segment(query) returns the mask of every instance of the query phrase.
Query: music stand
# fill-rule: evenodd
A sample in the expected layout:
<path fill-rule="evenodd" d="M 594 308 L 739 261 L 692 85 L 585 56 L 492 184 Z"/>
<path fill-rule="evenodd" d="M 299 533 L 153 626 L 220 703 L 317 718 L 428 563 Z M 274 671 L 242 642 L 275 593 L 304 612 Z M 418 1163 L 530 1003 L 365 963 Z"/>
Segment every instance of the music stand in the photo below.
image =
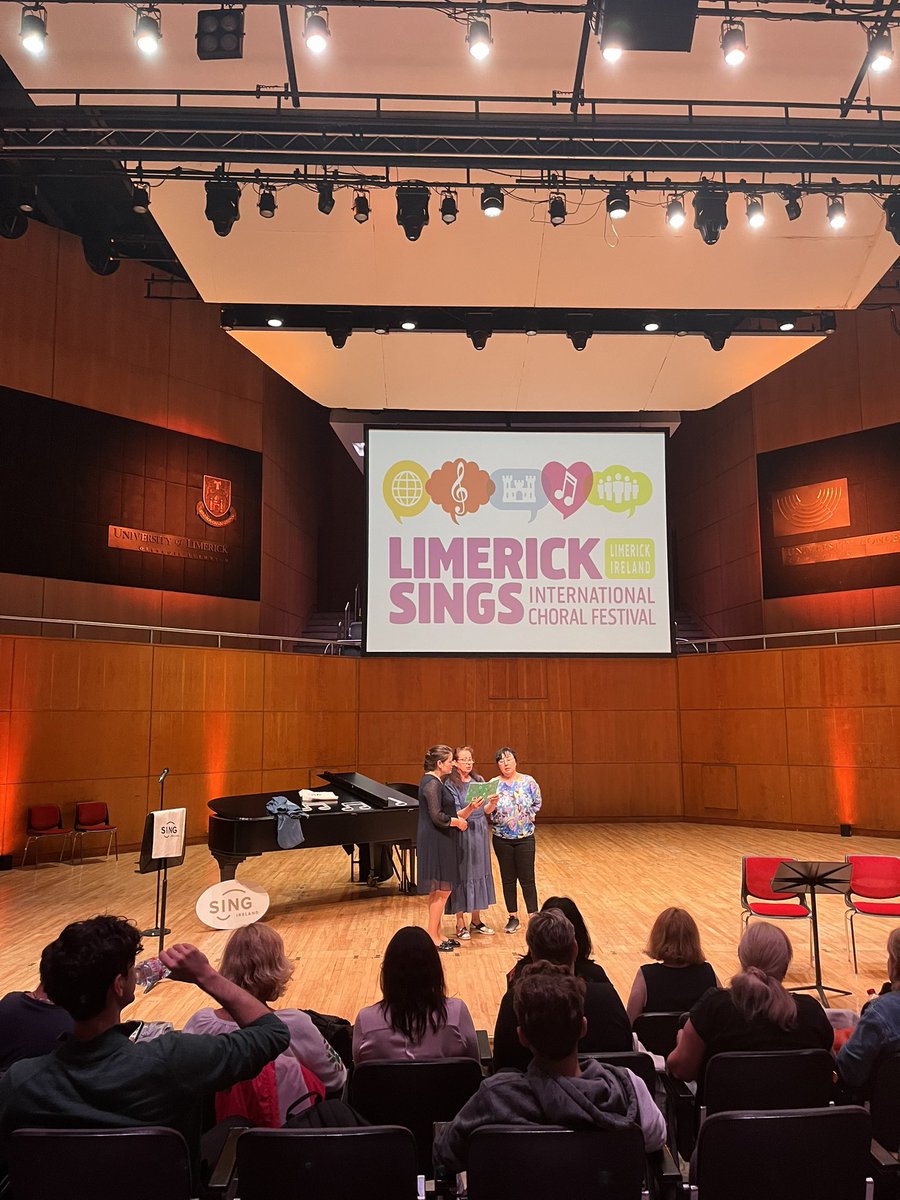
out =
<path fill-rule="evenodd" d="M 772 891 L 776 893 L 809 893 L 813 941 L 813 956 L 815 971 L 815 983 L 786 989 L 793 992 L 816 991 L 824 1007 L 829 1007 L 825 992 L 841 996 L 851 995 L 850 991 L 825 986 L 822 981 L 818 931 L 816 897 L 818 892 L 846 895 L 850 889 L 851 865 L 845 862 L 813 862 L 791 861 L 779 864 L 771 883 Z"/>

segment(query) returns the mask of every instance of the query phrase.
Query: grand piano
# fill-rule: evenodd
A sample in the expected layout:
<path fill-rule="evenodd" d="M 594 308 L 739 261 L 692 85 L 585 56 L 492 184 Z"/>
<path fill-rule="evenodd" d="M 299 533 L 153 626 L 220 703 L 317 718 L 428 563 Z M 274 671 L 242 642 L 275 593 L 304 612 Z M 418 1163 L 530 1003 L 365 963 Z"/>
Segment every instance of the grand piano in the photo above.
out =
<path fill-rule="evenodd" d="M 376 881 L 375 870 L 381 846 L 387 845 L 399 849 L 397 871 L 401 892 L 412 892 L 415 886 L 414 855 L 418 816 L 418 801 L 394 787 L 382 784 L 358 773 L 337 773 L 326 771 L 319 776 L 327 782 L 320 790 L 335 792 L 339 800 L 325 812 L 314 807 L 300 817 L 304 839 L 296 850 L 329 846 L 369 846 L 367 881 L 373 885 Z M 269 792 L 216 798 L 208 803 L 212 813 L 209 819 L 208 844 L 211 853 L 218 862 L 222 881 L 234 879 L 237 868 L 246 858 L 270 852 L 284 853 L 277 840 L 277 818 L 266 811 L 266 804 L 280 795 L 302 806 L 302 800 L 297 790 L 280 789 Z"/>

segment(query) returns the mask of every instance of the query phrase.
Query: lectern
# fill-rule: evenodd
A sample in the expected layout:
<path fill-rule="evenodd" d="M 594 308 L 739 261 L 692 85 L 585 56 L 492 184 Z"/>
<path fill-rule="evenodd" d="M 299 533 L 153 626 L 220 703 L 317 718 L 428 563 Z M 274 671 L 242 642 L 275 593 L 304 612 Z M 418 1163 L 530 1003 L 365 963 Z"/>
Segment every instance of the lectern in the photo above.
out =
<path fill-rule="evenodd" d="M 818 893 L 848 894 L 851 875 L 851 865 L 845 862 L 813 862 L 791 861 L 780 864 L 772 880 L 772 891 L 778 893 L 809 893 L 813 940 L 813 955 L 815 971 L 815 980 L 814 984 L 791 987 L 789 991 L 816 991 L 824 1007 L 829 1007 L 826 993 L 842 996 L 851 995 L 849 991 L 826 986 L 822 981 L 817 918 L 816 898 Z"/>

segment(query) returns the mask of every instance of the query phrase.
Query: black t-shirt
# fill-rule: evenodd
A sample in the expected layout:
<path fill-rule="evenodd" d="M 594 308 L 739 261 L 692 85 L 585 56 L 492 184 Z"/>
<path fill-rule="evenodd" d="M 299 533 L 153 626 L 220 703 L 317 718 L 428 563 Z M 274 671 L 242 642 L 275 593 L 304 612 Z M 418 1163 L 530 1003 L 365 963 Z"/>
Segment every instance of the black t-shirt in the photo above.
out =
<path fill-rule="evenodd" d="M 629 1051 L 633 1049 L 633 1040 L 629 1021 L 621 1000 L 610 983 L 586 982 L 585 1015 L 588 1022 L 586 1036 L 578 1043 L 581 1052 L 600 1052 Z M 495 1070 L 510 1068 L 526 1070 L 532 1057 L 531 1052 L 519 1042 L 513 1002 L 513 989 L 509 988 L 501 1001 L 494 1033 L 493 1057 Z"/>
<path fill-rule="evenodd" d="M 647 998 L 644 1008 L 644 1012 L 685 1012 L 691 1009 L 706 991 L 716 987 L 715 971 L 707 961 L 699 964 L 681 967 L 673 967 L 660 963 L 644 965 L 640 968 L 646 986 Z"/>
<path fill-rule="evenodd" d="M 761 1014 L 749 1020 L 735 1007 L 730 989 L 716 988 L 707 992 L 690 1011 L 690 1020 L 699 1037 L 704 1041 L 706 1048 L 700 1079 L 701 1085 L 707 1062 L 717 1053 L 731 1052 L 799 1050 L 821 1048 L 831 1050 L 833 1046 L 833 1029 L 821 1005 L 811 996 L 796 993 L 797 1023 L 792 1029 L 782 1029 Z"/>
<path fill-rule="evenodd" d="M 574 974 L 589 983 L 593 982 L 612 984 L 602 966 L 591 959 L 577 958 L 574 965 Z M 511 986 L 521 975 L 523 968 L 531 963 L 530 954 L 527 954 L 518 960 L 507 976 L 507 986 Z"/>
<path fill-rule="evenodd" d="M 0 1073 L 8 1069 L 11 1064 L 22 1059 L 38 1057 L 50 1053 L 55 1047 L 60 1036 L 70 1032 L 73 1027 L 73 1019 L 65 1010 L 57 1006 L 34 999 L 23 992 L 12 992 L 0 999 Z"/>

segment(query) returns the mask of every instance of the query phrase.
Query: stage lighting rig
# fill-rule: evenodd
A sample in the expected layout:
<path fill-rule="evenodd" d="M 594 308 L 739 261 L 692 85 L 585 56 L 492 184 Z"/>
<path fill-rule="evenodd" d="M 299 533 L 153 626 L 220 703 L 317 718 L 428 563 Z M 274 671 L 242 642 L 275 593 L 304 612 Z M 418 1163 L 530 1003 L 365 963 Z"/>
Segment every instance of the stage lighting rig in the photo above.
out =
<path fill-rule="evenodd" d="M 553 226 L 559 226 L 565 223 L 567 214 L 567 209 L 565 197 L 562 193 L 554 193 L 549 197 L 548 206 L 548 213 L 549 223 Z"/>
<path fill-rule="evenodd" d="M 727 194 L 725 190 L 704 182 L 698 189 L 694 196 L 693 205 L 695 213 L 694 226 L 700 233 L 705 245 L 715 245 L 718 241 L 722 230 L 727 227 Z"/>
<path fill-rule="evenodd" d="M 217 235 L 221 237 L 228 237 L 235 223 L 239 219 L 240 187 L 234 180 L 221 179 L 209 181 L 205 183 L 206 199 L 205 216 L 211 223 Z"/>
<path fill-rule="evenodd" d="M 369 220 L 370 214 L 370 202 L 368 192 L 364 189 L 360 189 L 355 192 L 352 207 L 354 220 L 359 224 L 364 224 Z"/>
<path fill-rule="evenodd" d="M 20 38 L 24 49 L 34 56 L 40 56 L 44 53 L 47 34 L 47 12 L 42 4 L 34 4 L 23 7 L 21 16 L 20 31 Z"/>
<path fill-rule="evenodd" d="M 137 46 L 141 53 L 148 57 L 154 56 L 158 52 L 161 39 L 161 12 L 155 5 L 148 5 L 141 8 L 137 8 L 133 35 Z"/>
<path fill-rule="evenodd" d="M 479 11 L 468 14 L 466 40 L 470 55 L 478 61 L 483 61 L 490 55 L 492 43 L 491 19 L 488 13 Z"/>
<path fill-rule="evenodd" d="M 456 193 L 448 187 L 442 194 L 440 206 L 440 212 L 443 223 L 447 225 L 453 224 L 457 220 L 458 214 L 458 203 Z"/>
<path fill-rule="evenodd" d="M 397 224 L 403 228 L 408 241 L 418 241 L 423 229 L 429 222 L 429 208 L 430 192 L 428 187 L 420 184 L 402 184 L 396 188 L 397 211 L 396 216 Z"/>
<path fill-rule="evenodd" d="M 244 20 L 244 8 L 223 7 L 219 9 L 205 10 L 197 12 L 196 54 L 199 60 L 235 60 L 243 58 Z"/>
<path fill-rule="evenodd" d="M 316 184 L 318 196 L 317 203 L 318 211 L 324 215 L 329 215 L 333 210 L 335 205 L 334 192 L 334 186 L 332 182 L 327 180 L 322 180 Z"/>
<path fill-rule="evenodd" d="M 736 67 L 743 63 L 747 54 L 747 45 L 744 22 L 738 19 L 726 18 L 722 23 L 720 39 L 720 44 L 725 61 L 729 66 Z"/>
<path fill-rule="evenodd" d="M 330 32 L 327 8 L 307 7 L 305 11 L 303 35 L 307 48 L 314 54 L 321 55 L 327 49 Z"/>
<path fill-rule="evenodd" d="M 504 206 L 504 196 L 502 190 L 499 185 L 487 185 L 482 189 L 481 202 L 481 208 L 485 216 L 493 218 L 498 217 L 502 214 Z"/>

